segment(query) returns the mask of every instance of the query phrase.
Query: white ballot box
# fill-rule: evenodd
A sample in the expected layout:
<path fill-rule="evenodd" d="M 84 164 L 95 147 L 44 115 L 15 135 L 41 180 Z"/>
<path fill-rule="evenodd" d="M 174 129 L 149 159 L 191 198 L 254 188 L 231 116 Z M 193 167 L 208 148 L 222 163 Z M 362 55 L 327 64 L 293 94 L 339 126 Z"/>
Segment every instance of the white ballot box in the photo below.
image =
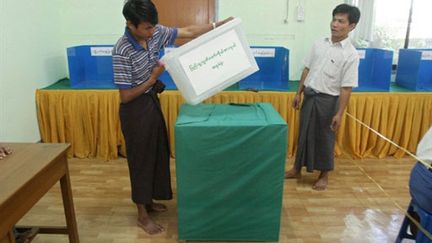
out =
<path fill-rule="evenodd" d="M 246 38 L 239 18 L 235 18 L 213 30 L 202 35 L 178 48 L 173 49 L 162 57 L 161 61 L 171 76 L 187 103 L 194 105 L 219 92 L 247 76 L 257 71 L 258 67 Z"/>

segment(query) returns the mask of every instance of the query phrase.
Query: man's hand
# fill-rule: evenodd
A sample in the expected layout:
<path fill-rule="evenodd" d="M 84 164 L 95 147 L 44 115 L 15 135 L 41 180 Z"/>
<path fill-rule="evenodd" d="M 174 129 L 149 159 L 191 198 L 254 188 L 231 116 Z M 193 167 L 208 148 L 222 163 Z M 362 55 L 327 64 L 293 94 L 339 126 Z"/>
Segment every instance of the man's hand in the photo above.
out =
<path fill-rule="evenodd" d="M 151 74 L 151 78 L 146 82 L 150 82 L 149 85 L 154 85 L 158 79 L 161 74 L 165 71 L 165 68 L 163 64 L 162 63 L 158 63 L 153 69 Z"/>
<path fill-rule="evenodd" d="M 125 104 L 131 101 L 148 90 L 155 84 L 159 77 L 164 71 L 165 70 L 164 66 L 160 63 L 153 68 L 153 69 L 149 79 L 137 86 L 132 88 L 126 89 L 119 89 L 121 102 Z"/>
<path fill-rule="evenodd" d="M 234 17 L 230 16 L 232 17 L 229 17 L 219 22 L 218 21 L 218 26 L 221 25 L 222 25 L 234 19 Z"/>
<path fill-rule="evenodd" d="M 341 122 L 341 116 L 337 114 L 333 117 L 332 121 L 331 126 L 330 125 L 331 130 L 335 132 L 339 129 Z"/>
<path fill-rule="evenodd" d="M 297 110 L 299 109 L 301 101 L 301 95 L 297 94 L 296 94 L 294 98 L 292 103 L 292 107 Z"/>
<path fill-rule="evenodd" d="M 341 118 L 344 112 L 347 105 L 352 91 L 352 87 L 343 87 L 342 86 L 341 91 L 339 98 L 339 108 L 335 116 L 333 117 L 332 122 L 330 127 L 332 131 L 336 132 L 339 128 L 341 123 Z"/>

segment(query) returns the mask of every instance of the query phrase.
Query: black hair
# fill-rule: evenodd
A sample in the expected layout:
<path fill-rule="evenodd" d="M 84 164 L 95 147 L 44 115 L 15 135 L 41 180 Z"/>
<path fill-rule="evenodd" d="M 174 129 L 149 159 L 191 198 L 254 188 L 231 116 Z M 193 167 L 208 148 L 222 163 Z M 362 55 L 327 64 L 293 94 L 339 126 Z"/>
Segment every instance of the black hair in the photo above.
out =
<path fill-rule="evenodd" d="M 333 18 L 336 14 L 348 14 L 348 19 L 350 24 L 356 24 L 359 22 L 360 16 L 360 10 L 356 7 L 351 5 L 345 4 L 341 4 L 337 6 L 336 6 L 332 14 Z"/>
<path fill-rule="evenodd" d="M 152 2 L 151 0 L 127 0 L 124 5 L 122 13 L 126 20 L 131 21 L 134 26 L 138 27 L 138 25 L 142 22 L 147 22 L 155 26 L 158 22 L 158 14 L 157 10 L 155 6 Z"/>

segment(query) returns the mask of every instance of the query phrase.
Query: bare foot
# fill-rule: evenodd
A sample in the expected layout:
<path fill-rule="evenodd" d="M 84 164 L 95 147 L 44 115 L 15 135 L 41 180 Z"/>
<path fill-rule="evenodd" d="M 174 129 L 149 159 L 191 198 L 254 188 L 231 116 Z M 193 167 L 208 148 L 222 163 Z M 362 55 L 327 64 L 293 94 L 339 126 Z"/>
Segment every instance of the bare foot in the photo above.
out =
<path fill-rule="evenodd" d="M 157 224 L 150 219 L 151 218 L 143 219 L 138 218 L 137 223 L 137 225 L 143 229 L 146 232 L 151 235 L 157 234 L 163 232 L 164 230 L 164 229 L 161 225 Z"/>
<path fill-rule="evenodd" d="M 328 172 L 321 172 L 317 180 L 312 187 L 314 190 L 321 191 L 326 190 L 328 183 Z"/>
<path fill-rule="evenodd" d="M 2 146 L 0 146 L 0 160 L 6 157 L 12 153 L 12 150 L 9 148 Z"/>
<path fill-rule="evenodd" d="M 292 169 L 286 172 L 285 173 L 285 179 L 287 179 L 300 178 L 301 176 L 301 172 L 297 170 L 294 168 L 292 168 Z"/>
<path fill-rule="evenodd" d="M 163 204 L 159 203 L 154 203 L 154 202 L 150 204 L 147 204 L 146 206 L 146 210 L 149 212 L 163 212 L 167 211 L 167 207 Z"/>
<path fill-rule="evenodd" d="M 157 224 L 149 217 L 148 213 L 144 204 L 136 204 L 138 210 L 138 214 L 137 225 L 140 227 L 146 232 L 151 235 L 157 234 L 162 232 L 164 229 L 161 225 Z"/>

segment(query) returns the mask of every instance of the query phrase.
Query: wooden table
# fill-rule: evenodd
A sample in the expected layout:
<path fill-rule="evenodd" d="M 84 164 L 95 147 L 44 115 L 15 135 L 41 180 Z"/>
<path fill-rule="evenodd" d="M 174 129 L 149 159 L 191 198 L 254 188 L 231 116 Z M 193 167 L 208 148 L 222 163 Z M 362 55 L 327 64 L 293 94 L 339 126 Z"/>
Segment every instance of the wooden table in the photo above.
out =
<path fill-rule="evenodd" d="M 70 242 L 78 243 L 79 241 L 72 196 L 71 185 L 69 175 L 67 159 L 67 151 L 70 146 L 69 144 L 54 144 L 42 143 L 36 144 L 8 143 L 3 145 L 12 149 L 13 153 L 4 159 L 0 161 L 0 242 L 15 242 L 12 229 L 15 224 L 44 196 L 57 181 L 60 181 L 63 202 L 66 221 L 66 227 L 41 227 L 40 233 L 68 234 Z"/>

